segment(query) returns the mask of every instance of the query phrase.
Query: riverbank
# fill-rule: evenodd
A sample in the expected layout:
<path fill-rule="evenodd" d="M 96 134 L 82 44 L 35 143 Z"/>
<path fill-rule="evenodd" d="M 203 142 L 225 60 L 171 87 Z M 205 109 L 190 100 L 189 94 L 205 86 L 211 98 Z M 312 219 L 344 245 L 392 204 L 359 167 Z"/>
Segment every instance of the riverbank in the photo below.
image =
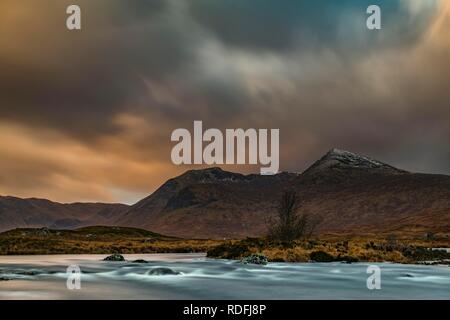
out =
<path fill-rule="evenodd" d="M 444 247 L 441 243 L 434 241 L 420 241 L 406 240 L 400 241 L 394 240 L 366 239 L 362 238 L 349 240 L 319 240 L 297 241 L 286 243 L 261 239 L 249 238 L 244 240 L 224 243 L 208 251 L 208 257 L 217 258 L 241 260 L 253 254 L 261 254 L 265 256 L 269 262 L 338 262 L 338 261 L 351 263 L 356 262 L 383 262 L 432 264 L 437 263 L 446 264 L 450 265 L 450 254 Z M 440 244 L 443 249 L 434 249 Z"/>
<path fill-rule="evenodd" d="M 338 236 L 321 236 L 320 238 L 301 241 L 283 242 L 272 241 L 262 238 L 249 238 L 241 240 L 184 239 L 166 236 L 145 230 L 133 228 L 95 226 L 73 230 L 54 230 L 45 228 L 29 229 L 17 229 L 6 232 L 0 234 L 0 255 L 34 255 L 57 254 L 114 254 L 189 253 L 207 252 L 207 256 L 211 258 L 240 260 L 252 254 L 260 253 L 266 256 L 269 262 L 307 262 L 311 261 L 326 262 L 341 261 L 350 262 L 385 262 L 408 263 L 445 263 L 450 257 L 450 253 L 443 250 L 432 250 L 432 248 L 450 248 L 448 237 L 425 239 L 409 237 L 397 238 L 391 236 L 367 237 L 354 237 L 346 235 Z"/>
<path fill-rule="evenodd" d="M 114 253 L 125 254 L 170 253 L 185 253 L 206 252 L 212 248 L 223 243 L 223 241 L 211 240 L 198 240 L 182 239 L 163 235 L 145 230 L 135 228 L 113 227 L 95 226 L 82 228 L 75 230 L 55 230 L 46 228 L 24 229 L 16 229 L 6 232 L 0 234 L 0 255 L 35 255 L 58 254 L 110 254 Z"/>

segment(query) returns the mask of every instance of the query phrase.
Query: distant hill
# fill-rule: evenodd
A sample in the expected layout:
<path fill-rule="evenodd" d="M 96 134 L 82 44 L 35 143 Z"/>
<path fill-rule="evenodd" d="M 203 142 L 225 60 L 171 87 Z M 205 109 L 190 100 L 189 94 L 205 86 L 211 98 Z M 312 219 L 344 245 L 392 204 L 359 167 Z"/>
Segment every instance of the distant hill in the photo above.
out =
<path fill-rule="evenodd" d="M 30 228 L 41 227 L 48 227 L 58 229 L 71 229 L 83 226 L 96 225 L 111 225 L 111 222 L 128 209 L 128 205 L 120 204 L 88 203 L 77 203 L 65 204 L 54 202 L 44 199 L 38 199 L 34 198 L 24 199 L 7 196 L 0 196 L 0 231 L 3 231 L 20 227 L 26 227 Z"/>
<path fill-rule="evenodd" d="M 71 228 L 90 225 L 116 225 L 142 228 L 164 234 L 189 238 L 242 238 L 265 235 L 268 219 L 275 213 L 277 201 L 284 190 L 297 190 L 302 200 L 302 211 L 321 221 L 318 232 L 334 233 L 371 234 L 400 232 L 415 235 L 430 232 L 450 234 L 450 176 L 442 175 L 411 173 L 370 158 L 334 148 L 302 173 L 281 173 L 272 176 L 244 175 L 225 171 L 219 168 L 211 168 L 200 170 L 190 170 L 179 176 L 169 180 L 153 193 L 132 206 L 116 204 L 56 204 L 46 200 L 0 197 L 0 231 L 17 227 L 60 226 Z"/>
<path fill-rule="evenodd" d="M 92 254 L 131 253 L 186 252 L 204 251 L 216 243 L 209 241 L 206 244 L 201 241 L 189 240 L 184 240 L 159 234 L 146 230 L 135 228 L 108 226 L 94 226 L 90 227 L 85 227 L 73 230 L 61 230 L 45 228 L 19 228 L 0 233 L 0 255 L 22 255 L 45 254 Z"/>
<path fill-rule="evenodd" d="M 84 227 L 72 230 L 62 230 L 45 228 L 18 228 L 0 233 L 0 237 L 7 238 L 17 237 L 22 238 L 44 237 L 63 239 L 84 239 L 89 238 L 97 240 L 101 240 L 108 239 L 106 240 L 133 238 L 162 239 L 174 239 L 174 237 L 170 237 L 146 230 L 137 228 L 109 226 L 91 226 L 89 227 Z"/>

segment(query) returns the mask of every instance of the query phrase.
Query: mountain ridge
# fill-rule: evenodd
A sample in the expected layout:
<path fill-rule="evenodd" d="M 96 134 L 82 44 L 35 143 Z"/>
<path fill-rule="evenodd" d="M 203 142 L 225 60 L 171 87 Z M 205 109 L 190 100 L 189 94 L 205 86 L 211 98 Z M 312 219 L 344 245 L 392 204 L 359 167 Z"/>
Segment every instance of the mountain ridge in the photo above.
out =
<path fill-rule="evenodd" d="M 338 149 L 332 149 L 301 173 L 283 172 L 270 176 L 229 172 L 217 167 L 188 171 L 163 183 L 157 190 L 131 206 L 118 204 L 84 203 L 62 204 L 61 209 L 41 210 L 44 219 L 32 211 L 26 219 L 16 221 L 12 227 L 25 227 L 54 226 L 70 228 L 101 224 L 143 228 L 166 235 L 189 238 L 239 238 L 265 235 L 267 222 L 275 213 L 278 199 L 284 190 L 295 190 L 301 195 L 303 212 L 323 221 L 319 227 L 319 232 L 351 232 L 360 230 L 366 232 L 384 232 L 400 229 L 418 233 L 428 231 L 438 232 L 450 230 L 450 176 L 408 172 L 374 159 Z M 0 230 L 4 230 L 5 207 L 0 196 Z M 46 207 L 59 207 L 51 202 Z M 25 199 L 33 204 L 40 201 Z M 42 225 L 48 215 L 47 225 Z"/>
<path fill-rule="evenodd" d="M 227 177 L 228 173 L 219 168 L 189 171 L 176 178 L 171 179 L 156 192 L 131 207 L 124 216 L 119 217 L 117 223 L 122 225 L 141 226 L 166 234 L 188 237 L 238 238 L 264 235 L 268 220 L 274 214 L 279 196 L 285 189 L 296 190 L 301 195 L 303 202 L 303 211 L 325 221 L 322 226 L 323 232 L 350 231 L 355 228 L 363 228 L 376 230 L 388 230 L 394 227 L 415 228 L 420 232 L 427 229 L 440 231 L 450 219 L 450 176 L 412 173 L 364 156 L 333 148 L 321 158 L 300 174 L 286 172 L 282 172 L 272 176 L 246 175 L 237 174 L 235 179 L 210 179 L 211 174 L 215 177 Z M 435 212 L 441 212 L 440 216 L 435 216 Z M 427 193 L 420 192 L 427 189 Z"/>

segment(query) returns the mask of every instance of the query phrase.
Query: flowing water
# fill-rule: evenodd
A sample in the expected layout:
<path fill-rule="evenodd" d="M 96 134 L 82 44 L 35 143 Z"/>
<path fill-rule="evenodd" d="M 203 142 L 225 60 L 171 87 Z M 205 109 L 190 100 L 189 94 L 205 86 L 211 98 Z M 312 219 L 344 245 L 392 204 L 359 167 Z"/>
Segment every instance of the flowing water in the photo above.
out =
<path fill-rule="evenodd" d="M 209 259 L 200 254 L 147 254 L 143 255 L 125 255 L 127 262 L 113 262 L 101 261 L 106 255 L 53 255 L 31 256 L 0 256 L 0 299 L 450 299 L 450 266 L 429 266 L 382 263 L 375 264 L 381 268 L 381 290 L 371 290 L 367 289 L 367 271 L 368 263 L 270 263 L 265 266 L 247 265 L 234 261 Z M 77 265 L 81 270 L 81 290 L 68 290 L 66 285 L 68 276 L 66 270 L 69 265 Z M 169 268 L 177 274 L 153 274 L 152 270 L 163 267 Z M 134 259 L 146 259 L 149 263 L 136 263 L 128 262 Z"/>

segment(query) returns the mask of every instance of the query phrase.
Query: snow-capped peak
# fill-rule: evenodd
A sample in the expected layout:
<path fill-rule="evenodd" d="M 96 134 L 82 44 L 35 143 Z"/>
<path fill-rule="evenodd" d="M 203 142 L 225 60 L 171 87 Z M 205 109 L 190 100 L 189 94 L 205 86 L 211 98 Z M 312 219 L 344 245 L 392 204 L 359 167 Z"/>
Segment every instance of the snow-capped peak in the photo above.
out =
<path fill-rule="evenodd" d="M 353 168 L 370 170 L 379 171 L 385 171 L 391 173 L 398 173 L 405 172 L 382 162 L 363 156 L 347 151 L 334 148 L 327 152 L 321 159 L 317 161 L 310 167 L 304 172 L 306 173 L 317 172 L 326 169 L 331 168 L 348 169 Z"/>

